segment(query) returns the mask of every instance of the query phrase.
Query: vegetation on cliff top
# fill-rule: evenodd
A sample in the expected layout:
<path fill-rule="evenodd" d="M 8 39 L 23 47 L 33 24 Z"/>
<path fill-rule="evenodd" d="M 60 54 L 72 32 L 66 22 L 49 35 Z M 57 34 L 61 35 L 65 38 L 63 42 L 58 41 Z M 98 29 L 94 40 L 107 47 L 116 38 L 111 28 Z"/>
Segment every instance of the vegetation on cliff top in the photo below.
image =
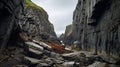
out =
<path fill-rule="evenodd" d="M 30 0 L 26 0 L 26 6 L 29 7 L 34 7 L 40 10 L 44 10 L 42 8 L 34 3 Z"/>

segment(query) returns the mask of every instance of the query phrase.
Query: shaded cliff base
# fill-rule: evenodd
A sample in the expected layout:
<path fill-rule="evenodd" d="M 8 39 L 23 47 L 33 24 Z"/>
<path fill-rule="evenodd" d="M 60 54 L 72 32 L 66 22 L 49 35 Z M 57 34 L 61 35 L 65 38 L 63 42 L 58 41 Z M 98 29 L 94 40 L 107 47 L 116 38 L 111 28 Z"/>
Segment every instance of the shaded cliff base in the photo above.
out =
<path fill-rule="evenodd" d="M 12 46 L 7 47 L 7 48 L 0 57 L 0 67 L 22 67 L 20 66 L 25 67 L 72 67 L 70 66 L 75 67 L 119 67 L 119 65 L 120 61 L 117 59 L 119 61 L 115 61 L 117 60 L 111 58 L 111 57 L 103 55 L 94 55 L 94 53 L 93 52 L 83 51 L 77 51 L 72 49 L 66 50 L 65 47 L 58 45 L 57 44 L 48 42 L 46 43 L 34 40 L 26 42 L 25 41 L 23 46 L 16 44 L 13 46 L 13 43 Z M 36 46 L 37 44 L 37 48 Z"/>

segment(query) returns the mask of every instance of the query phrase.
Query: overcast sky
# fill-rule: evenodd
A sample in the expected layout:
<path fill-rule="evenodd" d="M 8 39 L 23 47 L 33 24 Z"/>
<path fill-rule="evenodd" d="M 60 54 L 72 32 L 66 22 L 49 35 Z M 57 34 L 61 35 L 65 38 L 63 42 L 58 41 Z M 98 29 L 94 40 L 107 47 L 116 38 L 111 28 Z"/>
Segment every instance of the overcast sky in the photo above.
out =
<path fill-rule="evenodd" d="M 43 7 L 44 10 L 48 13 L 50 22 L 53 23 L 56 34 L 59 34 L 64 33 L 66 26 L 67 25 L 71 24 L 72 23 L 73 11 L 74 11 L 78 0 L 32 0 L 33 2 L 42 7 Z"/>

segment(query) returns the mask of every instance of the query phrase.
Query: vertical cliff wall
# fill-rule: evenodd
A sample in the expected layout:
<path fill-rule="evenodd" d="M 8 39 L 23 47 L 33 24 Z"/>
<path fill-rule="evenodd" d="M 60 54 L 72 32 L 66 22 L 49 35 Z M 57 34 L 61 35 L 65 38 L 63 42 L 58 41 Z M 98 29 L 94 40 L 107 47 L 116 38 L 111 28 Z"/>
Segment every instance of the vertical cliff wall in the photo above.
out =
<path fill-rule="evenodd" d="M 71 39 L 69 41 L 65 40 L 64 42 L 67 44 L 68 44 L 70 43 L 68 42 L 73 42 L 69 44 L 73 44 L 72 43 L 77 40 L 80 41 L 80 46 L 81 46 L 83 50 L 91 50 L 95 52 L 96 53 L 98 53 L 110 55 L 119 57 L 120 55 L 120 51 L 119 53 L 120 49 L 120 15 L 119 13 L 120 9 L 119 5 L 120 7 L 120 1 L 118 0 L 78 0 L 78 3 L 76 8 L 74 12 L 73 21 L 73 28 L 72 32 L 70 36 L 67 37 Z"/>
<path fill-rule="evenodd" d="M 16 28 L 18 26 L 14 25 L 18 22 L 18 19 L 16 19 L 20 16 L 20 12 L 21 14 L 24 9 L 24 0 L 18 0 L 20 1 L 12 0 L 0 0 L 0 53 L 5 49 L 7 42 L 8 42 L 12 32 L 12 30 Z"/>

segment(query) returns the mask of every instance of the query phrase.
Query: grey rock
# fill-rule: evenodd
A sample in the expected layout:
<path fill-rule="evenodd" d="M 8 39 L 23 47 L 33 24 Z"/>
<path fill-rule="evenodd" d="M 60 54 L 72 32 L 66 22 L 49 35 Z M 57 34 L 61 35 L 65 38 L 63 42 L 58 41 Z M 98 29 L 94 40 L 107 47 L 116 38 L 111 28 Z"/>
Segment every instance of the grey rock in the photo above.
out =
<path fill-rule="evenodd" d="M 42 55 L 43 53 L 43 52 L 36 50 L 29 48 L 29 51 L 34 53 L 38 55 Z"/>
<path fill-rule="evenodd" d="M 66 33 L 65 32 L 63 39 L 65 44 L 72 45 L 74 41 L 78 40 L 80 42 L 79 46 L 83 49 L 81 50 L 87 50 L 92 51 L 96 54 L 110 55 L 118 59 L 119 59 L 120 55 L 120 44 L 120 38 L 119 34 L 120 28 L 120 14 L 119 16 L 120 6 L 119 8 L 120 3 L 119 3 L 120 1 L 116 0 L 115 1 L 111 0 L 78 0 L 78 3 L 74 12 L 73 19 L 73 24 L 72 22 L 73 28 L 70 30 L 72 30 L 71 34 L 68 36 L 64 36 L 68 34 Z M 66 31 L 68 31 L 67 29 Z M 106 5 L 107 4 L 109 5 Z"/>
<path fill-rule="evenodd" d="M 38 42 L 40 41 L 33 40 L 33 42 L 38 44 L 44 48 L 45 49 L 51 51 L 52 49 L 52 47 L 47 44 L 43 42 Z"/>
<path fill-rule="evenodd" d="M 38 50 L 43 51 L 45 49 L 43 47 L 35 43 L 31 42 L 26 42 L 24 43 L 30 47 L 28 48 L 34 48 Z"/>
<path fill-rule="evenodd" d="M 46 63 L 40 63 L 35 67 L 50 67 L 50 65 Z"/>
<path fill-rule="evenodd" d="M 60 58 L 61 59 L 58 58 L 56 59 L 52 59 L 52 61 L 56 64 L 61 64 L 65 62 L 64 59 Z"/>
<path fill-rule="evenodd" d="M 116 64 L 119 59 L 115 59 L 109 56 L 101 56 L 101 57 L 103 60 L 104 61 L 108 63 L 115 64 Z"/>
<path fill-rule="evenodd" d="M 28 38 L 32 40 L 33 39 L 44 41 L 50 41 L 52 36 L 55 42 L 59 42 L 55 39 L 57 39 L 56 33 L 54 32 L 54 28 L 52 23 L 50 23 L 49 19 L 48 21 L 48 16 L 47 12 L 43 9 L 42 8 L 40 9 L 35 8 L 31 7 L 27 6 L 29 7 L 26 7 L 25 12 L 26 13 L 24 17 L 23 17 L 21 21 L 20 19 L 19 25 L 22 31 L 23 31 L 28 34 L 26 35 L 31 38 Z"/>
<path fill-rule="evenodd" d="M 12 67 L 27 67 L 29 66 L 23 65 L 15 65 Z"/>
<path fill-rule="evenodd" d="M 109 67 L 120 67 L 119 65 L 109 64 Z"/>
<path fill-rule="evenodd" d="M 50 57 L 55 58 L 59 58 L 60 56 L 61 55 L 54 52 L 51 52 L 50 55 Z"/>
<path fill-rule="evenodd" d="M 106 67 L 106 63 L 96 62 L 91 65 L 87 66 L 88 67 Z"/>
<path fill-rule="evenodd" d="M 75 61 L 77 63 L 81 62 L 87 64 L 91 64 L 88 62 L 91 62 L 92 63 L 89 58 L 88 59 L 84 53 L 77 52 L 79 53 L 75 53 L 71 54 L 73 53 L 69 54 L 63 54 L 62 57 L 66 60 L 71 61 Z M 94 61 L 94 60 L 93 59 L 93 61 Z"/>
<path fill-rule="evenodd" d="M 35 58 L 27 57 L 28 56 L 24 57 L 24 62 L 28 64 L 38 64 L 41 60 Z"/>
<path fill-rule="evenodd" d="M 61 65 L 63 65 L 63 67 L 74 67 L 74 63 L 76 62 L 72 61 L 70 62 L 65 62 Z"/>
<path fill-rule="evenodd" d="M 47 59 L 42 59 L 41 63 L 40 61 L 39 64 L 38 63 L 37 67 L 51 67 L 55 64 L 54 63 L 51 59 L 52 58 L 45 58 Z"/>
<path fill-rule="evenodd" d="M 15 0 L 3 0 L 5 1 L 1 0 L 0 3 L 0 44 L 1 42 L 0 49 L 0 55 L 4 49 L 5 49 L 8 42 L 11 34 L 14 28 L 15 29 L 17 26 L 16 25 L 19 20 L 16 18 L 14 17 L 18 16 L 17 17 L 22 13 L 24 13 L 22 11 L 24 10 L 24 6 L 23 8 L 24 2 L 23 1 L 25 0 L 20 0 L 16 2 Z M 16 6 L 17 5 L 19 6 Z"/>

